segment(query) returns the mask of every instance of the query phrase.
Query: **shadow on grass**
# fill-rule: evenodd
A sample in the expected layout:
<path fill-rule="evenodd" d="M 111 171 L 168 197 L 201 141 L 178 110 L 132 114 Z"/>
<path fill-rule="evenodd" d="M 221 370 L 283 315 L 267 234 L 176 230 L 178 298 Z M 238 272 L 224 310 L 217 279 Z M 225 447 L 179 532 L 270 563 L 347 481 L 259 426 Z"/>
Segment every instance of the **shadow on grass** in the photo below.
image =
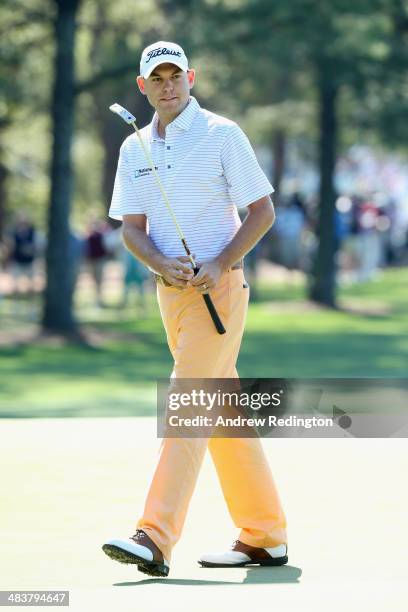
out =
<path fill-rule="evenodd" d="M 389 319 L 390 314 L 389 310 L 380 311 L 382 310 L 378 309 L 371 308 L 373 309 L 362 308 L 357 306 L 345 305 L 340 305 L 336 310 L 341 313 L 348 315 L 351 315 L 363 318 L 364 319 L 368 319 L 381 321 Z"/>
<path fill-rule="evenodd" d="M 391 376 L 406 376 L 406 350 L 404 337 L 396 334 L 377 334 L 334 332 L 309 333 L 301 330 L 292 332 L 275 330 L 246 331 L 239 357 L 238 368 L 241 377 L 296 377 Z M 3 394 L 15 388 L 15 375 L 28 377 L 45 376 L 58 376 L 63 383 L 73 381 L 79 378 L 109 378 L 113 384 L 123 382 L 133 384 L 139 382 L 150 382 L 170 374 L 172 362 L 164 337 L 161 343 L 145 337 L 144 342 L 134 343 L 112 343 L 96 351 L 91 351 L 87 348 L 69 346 L 62 348 L 35 346 L 24 346 L 0 349 L 0 358 L 4 359 L 2 366 L 4 374 L 1 385 Z M 9 369 L 12 376 L 6 376 Z"/>
<path fill-rule="evenodd" d="M 145 579 L 138 581 L 115 583 L 112 586 L 119 586 L 123 587 L 159 584 L 171 586 L 175 585 L 184 586 L 220 586 L 231 585 L 240 586 L 248 584 L 252 584 L 257 585 L 261 584 L 286 583 L 300 583 L 299 579 L 302 573 L 300 568 L 292 566 L 284 566 L 276 568 L 258 567 L 249 567 L 245 568 L 247 572 L 245 578 L 239 582 L 235 581 L 194 579 L 163 579 L 159 578 Z M 244 568 L 228 568 L 228 571 L 235 571 L 238 569 L 242 570 Z M 209 568 L 200 568 L 201 571 Z"/>
<path fill-rule="evenodd" d="M 139 391 L 147 386 L 154 387 L 157 379 L 169 376 L 173 364 L 164 338 L 161 342 L 146 336 L 144 342 L 126 343 L 113 342 L 96 352 L 77 347 L 54 348 L 38 346 L 0 349 L 0 356 L 2 363 L 0 417 L 71 417 L 146 416 L 154 413 L 154 406 L 144 407 Z M 238 363 L 238 372 L 242 378 L 323 378 L 362 377 L 405 378 L 406 374 L 407 339 L 397 334 L 381 334 L 371 335 L 362 333 L 326 332 L 289 331 L 285 330 L 251 330 L 245 334 Z M 43 394 L 44 402 L 39 404 L 39 394 Z"/>
<path fill-rule="evenodd" d="M 238 370 L 241 377 L 292 377 L 296 378 L 309 377 L 406 377 L 406 347 L 402 346 L 404 340 L 398 335 L 377 334 L 373 335 L 341 332 L 337 333 L 306 333 L 301 331 L 297 333 L 279 332 L 252 332 L 245 335 L 238 363 Z"/>
<path fill-rule="evenodd" d="M 17 316 L 11 307 L 2 319 L 1 335 L 17 337 L 17 343 L 0 343 L 0 417 L 95 416 L 133 416 L 152 414 L 155 407 L 153 392 L 156 380 L 170 376 L 172 361 L 157 308 L 152 306 L 147 319 L 136 319 L 131 309 L 122 314 L 110 309 L 96 313 L 83 313 L 83 326 L 92 338 L 90 345 L 62 344 L 43 341 L 28 344 L 20 341 L 39 328 Z M 310 306 L 301 287 L 260 286 L 260 298 L 267 298 L 268 303 L 252 304 L 238 362 L 239 376 L 246 378 L 309 378 L 376 377 L 391 378 L 406 377 L 407 347 L 404 271 L 391 271 L 380 281 L 339 291 L 339 309 L 331 311 Z"/>

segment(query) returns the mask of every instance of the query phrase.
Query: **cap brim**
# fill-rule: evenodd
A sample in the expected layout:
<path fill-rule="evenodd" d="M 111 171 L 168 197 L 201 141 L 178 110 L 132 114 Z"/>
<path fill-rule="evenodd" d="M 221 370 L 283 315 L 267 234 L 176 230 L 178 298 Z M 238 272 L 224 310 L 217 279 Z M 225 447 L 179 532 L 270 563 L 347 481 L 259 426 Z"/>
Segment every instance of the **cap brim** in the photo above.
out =
<path fill-rule="evenodd" d="M 167 59 L 163 60 L 160 60 L 148 67 L 146 71 L 140 75 L 144 78 L 148 78 L 155 69 L 158 66 L 162 64 L 168 63 L 173 64 L 177 66 L 182 70 L 186 72 L 188 69 L 188 67 L 186 68 L 184 63 L 180 61 L 174 60 L 170 61 Z"/>

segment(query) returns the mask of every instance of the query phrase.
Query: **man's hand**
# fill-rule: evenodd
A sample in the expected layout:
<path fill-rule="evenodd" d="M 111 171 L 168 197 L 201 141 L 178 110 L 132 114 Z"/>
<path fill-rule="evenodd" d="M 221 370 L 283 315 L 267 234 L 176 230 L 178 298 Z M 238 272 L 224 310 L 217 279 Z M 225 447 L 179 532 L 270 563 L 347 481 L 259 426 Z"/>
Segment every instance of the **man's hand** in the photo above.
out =
<path fill-rule="evenodd" d="M 187 284 L 187 286 L 194 286 L 200 294 L 206 294 L 210 292 L 220 280 L 223 270 L 217 259 L 212 261 L 196 265 L 200 268 L 198 273 Z"/>
<path fill-rule="evenodd" d="M 158 271 L 167 282 L 173 286 L 183 289 L 187 286 L 188 282 L 194 275 L 190 259 L 186 256 L 180 256 L 175 258 L 164 258 Z"/>

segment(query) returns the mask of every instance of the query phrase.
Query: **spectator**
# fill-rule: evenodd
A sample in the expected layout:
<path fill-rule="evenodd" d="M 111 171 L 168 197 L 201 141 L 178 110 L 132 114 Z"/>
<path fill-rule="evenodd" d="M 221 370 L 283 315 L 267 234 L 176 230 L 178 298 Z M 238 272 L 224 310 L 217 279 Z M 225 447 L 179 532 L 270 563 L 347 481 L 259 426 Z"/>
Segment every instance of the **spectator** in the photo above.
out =
<path fill-rule="evenodd" d="M 85 241 L 85 254 L 88 264 L 90 272 L 95 284 L 97 300 L 97 304 L 100 308 L 104 306 L 102 298 L 104 270 L 105 266 L 109 254 L 105 247 L 104 236 L 104 224 L 99 221 L 92 221 L 88 234 Z"/>
<path fill-rule="evenodd" d="M 373 278 L 381 262 L 382 257 L 381 252 L 381 240 L 377 225 L 379 215 L 379 211 L 378 207 L 372 198 L 364 198 L 357 208 L 357 248 L 358 264 L 357 281 L 365 281 Z"/>
<path fill-rule="evenodd" d="M 9 262 L 11 266 L 11 272 L 14 283 L 14 292 L 19 293 L 21 288 L 20 283 L 20 279 L 26 279 L 29 292 L 34 291 L 34 264 L 37 253 L 36 238 L 36 231 L 34 226 L 29 220 L 26 214 L 22 212 L 18 214 L 15 225 L 12 229 L 9 236 Z"/>
<path fill-rule="evenodd" d="M 80 271 L 82 261 L 85 253 L 86 245 L 84 238 L 80 236 L 72 230 L 70 230 L 69 235 L 69 255 L 71 262 L 71 276 L 72 290 L 74 293 Z"/>
<path fill-rule="evenodd" d="M 301 256 L 302 234 L 306 221 L 306 217 L 303 205 L 300 199 L 299 194 L 295 193 L 291 199 L 277 209 L 275 225 L 275 232 L 279 241 L 279 259 L 281 264 L 290 270 L 299 269 L 301 266 Z"/>
<path fill-rule="evenodd" d="M 146 267 L 127 250 L 123 246 L 121 259 L 122 259 L 124 275 L 124 289 L 122 305 L 123 309 L 127 306 L 132 286 L 136 290 L 138 298 L 138 308 L 140 316 L 146 316 L 145 284 L 149 277 L 149 273 Z"/>

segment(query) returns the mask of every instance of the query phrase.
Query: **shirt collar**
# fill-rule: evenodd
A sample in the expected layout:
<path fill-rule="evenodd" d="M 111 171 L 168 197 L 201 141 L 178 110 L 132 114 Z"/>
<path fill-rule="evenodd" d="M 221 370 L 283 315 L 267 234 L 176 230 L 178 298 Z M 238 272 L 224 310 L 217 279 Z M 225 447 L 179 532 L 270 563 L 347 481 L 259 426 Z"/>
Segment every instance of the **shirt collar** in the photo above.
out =
<path fill-rule="evenodd" d="M 182 112 L 166 127 L 173 126 L 181 129 L 186 131 L 189 130 L 196 115 L 200 109 L 200 105 L 195 98 L 196 97 L 190 96 L 189 102 Z M 154 141 L 159 140 L 163 140 L 158 133 L 158 125 L 159 119 L 156 111 L 153 117 L 152 121 L 150 125 L 151 129 L 151 140 Z"/>

